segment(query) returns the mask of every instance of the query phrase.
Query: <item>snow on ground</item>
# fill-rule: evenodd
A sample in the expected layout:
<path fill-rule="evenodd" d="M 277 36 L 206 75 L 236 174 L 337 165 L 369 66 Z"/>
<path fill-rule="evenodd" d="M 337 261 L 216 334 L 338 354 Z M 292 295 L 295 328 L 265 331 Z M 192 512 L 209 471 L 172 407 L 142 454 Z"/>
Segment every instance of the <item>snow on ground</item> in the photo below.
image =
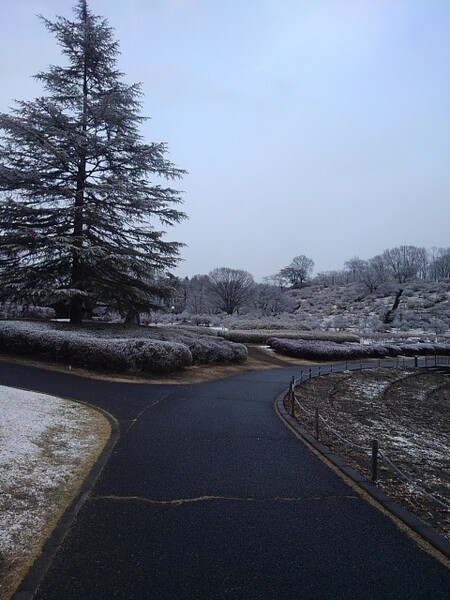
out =
<path fill-rule="evenodd" d="M 23 565 L 33 557 L 48 533 L 49 524 L 54 524 L 75 493 L 77 486 L 97 457 L 108 437 L 110 429 L 108 421 L 96 411 L 84 405 L 33 392 L 0 386 L 0 557 L 2 565 L 0 572 L 0 597 L 2 589 L 5 565 Z"/>

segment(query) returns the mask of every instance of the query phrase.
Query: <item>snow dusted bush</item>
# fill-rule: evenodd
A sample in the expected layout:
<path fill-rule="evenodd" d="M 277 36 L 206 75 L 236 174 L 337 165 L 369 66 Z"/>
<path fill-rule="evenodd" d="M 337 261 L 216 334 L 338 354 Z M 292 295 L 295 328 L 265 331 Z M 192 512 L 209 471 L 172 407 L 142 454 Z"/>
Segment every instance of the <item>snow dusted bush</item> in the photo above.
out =
<path fill-rule="evenodd" d="M 271 338 L 266 343 L 272 348 L 278 352 L 306 360 L 323 361 L 350 360 L 372 358 L 379 358 L 399 356 L 422 356 L 438 354 L 450 354 L 450 345 L 444 345 L 422 343 L 393 345 L 346 343 L 339 344 L 331 341 L 299 340 Z"/>
<path fill-rule="evenodd" d="M 69 343 L 70 364 L 119 372 L 139 372 L 155 374 L 165 374 L 174 372 L 192 365 L 192 356 L 189 350 L 185 345 L 174 342 L 169 342 L 153 340 L 91 340 L 78 339 Z"/>
<path fill-rule="evenodd" d="M 405 356 L 417 356 L 422 355 L 422 356 L 436 355 L 436 348 L 434 344 L 426 343 L 408 343 L 400 345 L 401 349 L 401 354 Z"/>
<path fill-rule="evenodd" d="M 21 355 L 30 355 L 71 365 L 122 372 L 168 373 L 187 367 L 193 363 L 230 362 L 244 362 L 247 357 L 247 350 L 245 346 L 219 338 L 215 330 L 197 328 L 139 327 L 114 326 L 96 323 L 83 328 L 71 328 L 68 324 L 54 323 L 45 324 L 22 321 L 2 321 L 0 325 L 0 350 Z"/>
<path fill-rule="evenodd" d="M 267 341 L 269 346 L 278 352 L 306 360 L 330 361 L 339 360 L 348 360 L 360 358 L 369 358 L 370 354 L 369 347 L 361 344 L 349 344 L 345 343 L 339 344 L 335 342 L 328 341 L 306 340 L 292 340 L 276 338 L 272 338 Z"/>
<path fill-rule="evenodd" d="M 191 352 L 194 363 L 208 363 L 222 361 L 242 362 L 246 360 L 247 354 L 247 350 L 245 346 L 225 340 L 218 336 L 216 331 L 205 330 L 203 335 L 198 333 L 198 328 L 194 329 L 183 328 L 167 329 L 162 328 L 158 330 L 151 329 L 150 333 L 158 336 L 159 339 L 170 341 L 177 341 L 187 346 Z"/>
<path fill-rule="evenodd" d="M 391 357 L 401 356 L 402 354 L 402 349 L 401 345 L 392 344 L 388 343 L 390 344 L 384 344 L 384 346 L 386 350 L 386 356 Z"/>
<path fill-rule="evenodd" d="M 184 344 L 154 340 L 137 340 L 132 338 L 110 339 L 76 331 L 41 327 L 36 324 L 24 322 L 0 322 L 0 349 L 5 352 L 47 359 L 75 366 L 119 372 L 138 371 L 149 373 L 168 373 L 182 369 L 192 364 L 193 359 L 189 348 Z"/>
<path fill-rule="evenodd" d="M 431 318 L 429 321 L 429 328 L 437 334 L 442 334 L 446 332 L 448 328 L 448 324 L 443 321 L 442 319 L 436 318 Z"/>
<path fill-rule="evenodd" d="M 261 344 L 265 344 L 268 337 L 273 336 L 274 331 L 256 331 L 222 330 L 217 334 L 226 340 L 231 342 L 244 344 L 245 343 Z"/>
<path fill-rule="evenodd" d="M 207 338 L 203 339 L 194 339 L 189 346 L 195 363 L 207 363 L 221 361 L 232 362 L 236 362 L 240 363 L 245 361 L 247 357 L 247 349 L 243 344 L 231 343 L 219 338 Z"/>
<path fill-rule="evenodd" d="M 288 319 L 271 319 L 267 318 L 261 319 L 236 319 L 228 323 L 228 328 L 232 330 L 285 330 L 302 329 L 302 324 L 294 319 L 290 314 Z"/>
<path fill-rule="evenodd" d="M 131 369 L 148 373 L 161 373 L 165 374 L 174 372 L 187 367 L 191 365 L 193 361 L 192 355 L 189 349 L 183 344 L 174 342 L 134 340 L 132 344 L 129 344 L 128 348 L 133 354 L 133 364 L 135 367 Z"/>
<path fill-rule="evenodd" d="M 196 314 L 191 317 L 191 322 L 198 326 L 212 326 L 217 325 L 220 321 L 216 316 L 208 314 Z"/>
<path fill-rule="evenodd" d="M 305 288 L 286 292 L 294 299 L 297 307 L 294 315 L 304 329 L 317 329 L 336 328 L 354 331 L 357 330 L 387 332 L 396 327 L 407 333 L 411 330 L 433 331 L 442 337 L 450 326 L 450 281 L 431 282 L 422 280 L 405 284 L 399 304 L 392 314 L 394 322 L 384 324 L 386 314 L 392 311 L 399 289 L 398 283 L 391 282 L 379 287 L 372 294 L 367 294 L 358 283 L 335 285 L 314 284 Z"/>
<path fill-rule="evenodd" d="M 351 334 L 336 332 L 314 332 L 295 330 L 288 331 L 281 330 L 276 332 L 276 337 L 286 339 L 322 340 L 333 340 L 339 343 L 346 342 L 358 342 L 360 337 Z M 234 342 L 243 343 L 266 344 L 268 339 L 274 336 L 274 330 L 247 331 L 231 330 L 218 332 L 221 337 Z"/>
<path fill-rule="evenodd" d="M 450 344 L 436 344 L 438 343 L 434 344 L 435 351 L 437 355 L 443 355 L 447 356 L 450 355 Z"/>

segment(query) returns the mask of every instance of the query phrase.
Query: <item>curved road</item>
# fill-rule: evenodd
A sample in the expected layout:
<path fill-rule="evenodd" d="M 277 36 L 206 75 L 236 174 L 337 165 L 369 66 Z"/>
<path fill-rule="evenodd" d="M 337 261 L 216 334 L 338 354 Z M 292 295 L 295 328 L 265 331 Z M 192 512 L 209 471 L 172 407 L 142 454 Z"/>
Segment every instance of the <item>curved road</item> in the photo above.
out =
<path fill-rule="evenodd" d="M 34 597 L 39 600 L 128 599 L 180 600 L 409 599 L 450 599 L 450 570 L 419 547 L 390 520 L 363 499 L 307 449 L 276 416 L 273 405 L 275 397 L 285 388 L 296 371 L 292 368 L 242 374 L 228 379 L 188 386 L 131 384 L 89 380 L 74 376 L 0 362 L 0 383 L 86 401 L 111 413 L 120 422 L 120 437 L 104 469 L 85 501 Z M 16 598 L 30 598 L 25 585 Z"/>

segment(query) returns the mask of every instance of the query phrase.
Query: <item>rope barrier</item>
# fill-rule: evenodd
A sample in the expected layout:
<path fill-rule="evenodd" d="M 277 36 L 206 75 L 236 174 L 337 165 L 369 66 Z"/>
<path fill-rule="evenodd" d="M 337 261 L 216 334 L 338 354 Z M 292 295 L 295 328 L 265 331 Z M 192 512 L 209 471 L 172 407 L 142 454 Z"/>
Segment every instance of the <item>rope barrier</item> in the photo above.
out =
<path fill-rule="evenodd" d="M 354 443 L 349 440 L 345 438 L 340 434 L 332 427 L 329 424 L 324 418 L 324 417 L 320 415 L 319 420 L 323 422 L 332 433 L 342 441 L 352 447 L 365 453 L 370 455 L 371 451 L 370 448 L 364 447 Z"/>
<path fill-rule="evenodd" d="M 436 502 L 446 509 L 446 510 L 450 510 L 450 504 L 446 503 L 427 491 L 422 487 L 420 486 L 412 479 L 398 467 L 396 466 L 388 456 L 388 455 L 383 452 L 379 451 L 379 457 L 383 460 L 403 479 L 417 490 L 432 500 Z"/>
<path fill-rule="evenodd" d="M 294 391 L 294 400 L 296 405 L 308 416 L 312 418 L 314 417 L 314 413 L 313 413 L 309 411 L 302 405 L 300 403 Z"/>
<path fill-rule="evenodd" d="M 396 466 L 385 452 L 378 450 L 378 457 L 382 460 L 402 479 L 425 496 L 445 509 L 450 511 L 450 504 L 432 494 L 419 485 L 398 467 Z M 303 370 L 300 379 L 293 378 L 292 385 L 292 391 L 294 403 L 305 415 L 312 419 L 317 420 L 317 415 L 307 409 L 300 403 L 299 399 L 295 393 L 294 386 L 304 382 L 313 377 L 319 377 L 323 374 L 320 366 L 313 375 L 312 369 L 309 369 L 308 377 L 303 378 Z M 318 415 L 318 420 L 324 424 L 326 428 L 342 442 L 352 448 L 364 453 L 366 455 L 370 455 L 372 451 L 370 448 L 361 446 L 347 439 L 334 429 L 323 416 Z M 346 371 L 351 370 L 362 370 L 362 362 L 351 364 L 346 363 L 345 367 Z M 419 366 L 419 361 L 428 367 L 428 359 L 418 361 L 417 357 L 413 357 L 411 360 L 413 367 Z M 366 368 L 381 367 L 382 361 L 378 360 L 376 365 L 371 365 L 367 364 Z M 443 357 L 436 355 L 433 359 L 436 367 Z M 389 366 L 395 365 L 395 361 L 387 361 Z M 407 361 L 403 356 L 403 368 L 405 368 Z M 331 365 L 328 374 L 333 373 L 333 365 Z M 399 367 L 399 358 L 395 366 Z M 441 364 L 445 364 L 443 359 Z M 448 360 L 450 364 L 450 358 Z"/>

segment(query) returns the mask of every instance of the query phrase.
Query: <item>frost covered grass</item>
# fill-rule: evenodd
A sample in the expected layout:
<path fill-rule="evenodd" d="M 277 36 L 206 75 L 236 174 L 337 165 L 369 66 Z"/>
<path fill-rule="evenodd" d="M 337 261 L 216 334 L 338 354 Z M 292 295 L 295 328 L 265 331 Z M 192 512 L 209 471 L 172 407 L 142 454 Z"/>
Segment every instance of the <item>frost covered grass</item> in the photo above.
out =
<path fill-rule="evenodd" d="M 359 359 L 380 358 L 402 356 L 415 356 L 450 355 L 450 345 L 444 344 L 420 343 L 378 344 L 340 343 L 329 341 L 290 339 L 276 337 L 267 339 L 267 344 L 276 351 L 283 354 L 305 360 L 322 361 L 352 360 Z"/>
<path fill-rule="evenodd" d="M 421 370 L 385 369 L 372 369 L 364 371 L 331 374 L 305 382 L 297 387 L 298 399 L 303 408 L 309 411 L 311 417 L 297 407 L 296 416 L 302 424 L 314 432 L 314 411 L 317 406 L 321 416 L 327 424 L 321 421 L 321 440 L 369 479 L 371 475 L 371 440 L 378 440 L 382 455 L 387 457 L 409 478 L 409 482 L 401 478 L 386 461 L 381 460 L 379 464 L 379 486 L 390 496 L 450 540 L 450 510 L 432 500 L 422 489 L 450 506 L 450 480 L 448 450 L 450 443 L 450 381 L 445 376 Z M 359 448 L 367 448 L 366 454 Z"/>
<path fill-rule="evenodd" d="M 83 405 L 37 393 L 0 386 L 0 594 L 1 599 L 7 599 L 39 552 L 43 543 L 74 496 L 79 484 L 95 461 L 111 433 L 108 421 L 97 412 Z"/>
<path fill-rule="evenodd" d="M 310 285 L 298 290 L 293 290 L 286 292 L 296 303 L 295 314 L 296 319 L 310 328 L 333 329 L 365 332 L 369 335 L 376 333 L 408 337 L 414 334 L 426 339 L 445 338 L 450 336 L 450 279 L 438 281 L 413 281 L 400 285 L 393 282 L 384 284 L 371 294 L 359 283 L 332 285 L 328 283 Z M 396 296 L 400 288 L 403 290 L 397 309 L 392 311 Z M 386 317 L 389 313 L 393 320 L 386 324 Z"/>
<path fill-rule="evenodd" d="M 27 321 L 0 321 L 0 351 L 23 356 L 30 356 L 73 366 L 116 372 L 133 372 L 149 374 L 166 374 L 175 372 L 195 364 L 224 361 L 231 362 L 244 362 L 248 354 L 244 345 L 229 342 L 215 336 L 204 335 L 176 328 L 158 327 L 126 327 L 122 325 L 98 324 L 89 324 L 82 327 L 72 327 L 66 323 L 47 323 Z"/>

